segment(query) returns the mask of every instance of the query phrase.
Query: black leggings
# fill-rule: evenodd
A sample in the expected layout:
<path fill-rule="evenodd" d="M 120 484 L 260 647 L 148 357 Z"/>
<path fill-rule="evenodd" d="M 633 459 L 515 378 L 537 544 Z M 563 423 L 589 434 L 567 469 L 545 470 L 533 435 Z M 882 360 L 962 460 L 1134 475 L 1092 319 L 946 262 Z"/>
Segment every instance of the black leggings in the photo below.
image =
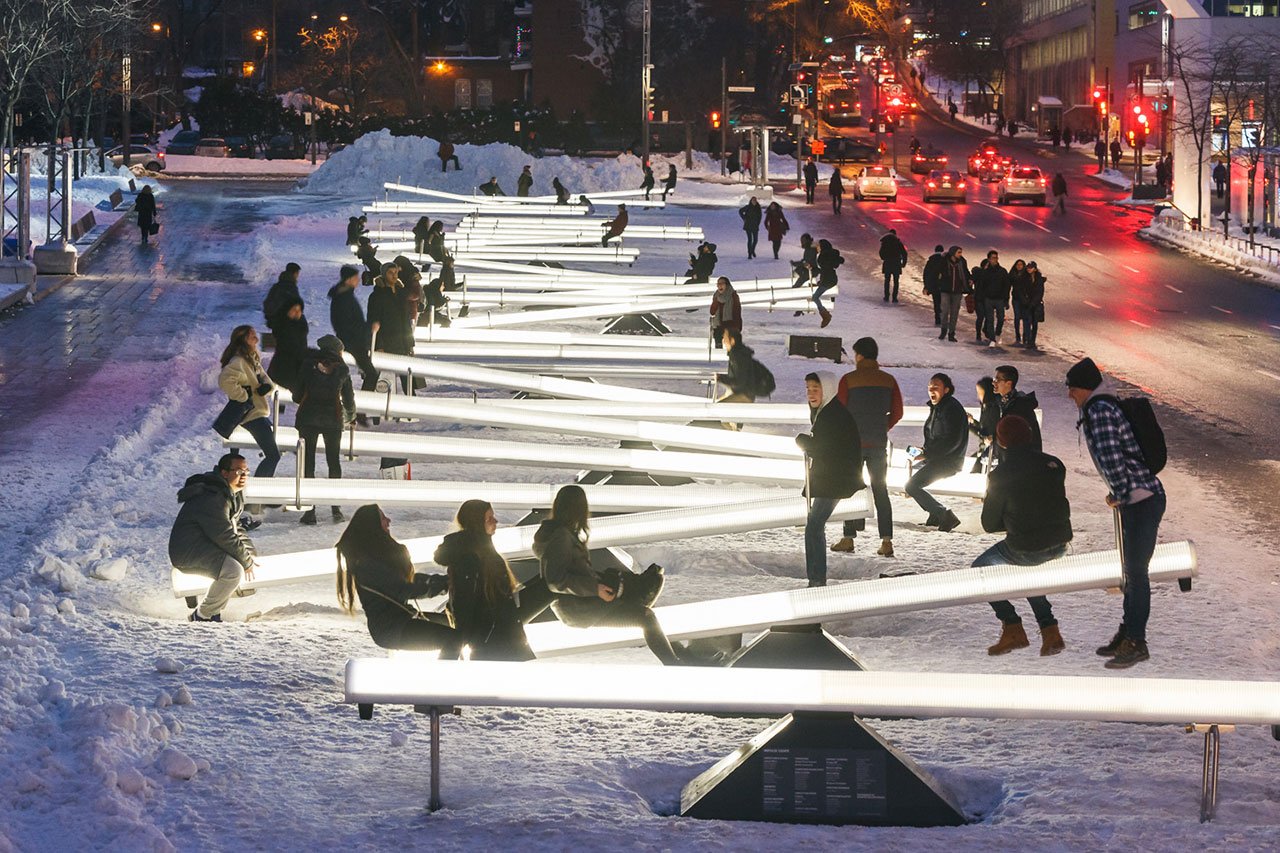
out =
<path fill-rule="evenodd" d="M 460 651 L 461 637 L 452 627 L 429 619 L 413 619 L 404 625 L 396 642 L 390 648 L 420 651 L 440 650 L 442 659 L 455 659 Z"/>
<path fill-rule="evenodd" d="M 311 479 L 315 476 L 317 441 L 318 436 L 323 438 L 329 479 L 340 479 L 342 475 L 341 456 L 340 451 L 343 431 L 341 427 L 323 430 L 312 427 L 305 427 L 297 429 L 304 443 L 304 476 Z"/>
<path fill-rule="evenodd" d="M 565 625 L 576 628 L 605 627 L 641 627 L 648 647 L 663 665 L 673 665 L 679 663 L 679 659 L 662 629 L 652 609 L 637 602 L 620 599 L 610 602 L 597 598 L 589 598 L 567 595 L 558 597 L 553 604 L 556 614 Z"/>

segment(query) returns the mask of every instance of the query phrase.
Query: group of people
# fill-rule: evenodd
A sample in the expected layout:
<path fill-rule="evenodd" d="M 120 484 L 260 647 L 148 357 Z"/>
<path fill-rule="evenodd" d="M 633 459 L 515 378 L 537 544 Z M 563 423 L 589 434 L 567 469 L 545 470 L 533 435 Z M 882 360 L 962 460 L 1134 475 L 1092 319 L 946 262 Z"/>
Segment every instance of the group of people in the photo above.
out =
<path fill-rule="evenodd" d="M 929 408 L 921 445 L 908 447 L 912 472 L 903 491 L 929 514 L 922 524 L 948 533 L 961 525 L 960 519 L 926 490 L 929 485 L 964 470 L 970 433 L 979 437 L 978 457 L 990 457 L 980 467 L 989 470 L 981 518 L 983 531 L 1006 534 L 1004 539 L 979 555 L 971 565 L 1038 565 L 1063 556 L 1073 536 L 1062 461 L 1043 452 L 1035 395 L 1017 391 L 1018 370 L 1004 364 L 976 384 L 982 416 L 973 419 L 956 398 L 954 383 L 946 373 L 935 373 L 928 382 Z M 893 557 L 893 515 L 887 487 L 888 433 L 903 417 L 902 395 L 895 378 L 879 367 L 876 340 L 864 337 L 853 343 L 855 369 L 838 380 L 831 372 L 817 371 L 804 377 L 812 427 L 795 439 L 805 454 L 805 495 L 809 502 L 804 541 L 808 586 L 827 585 L 826 524 L 840 501 L 867 487 L 863 471 L 870 480 L 880 541 L 877 556 Z M 1153 462 L 1146 456 L 1135 426 L 1116 397 L 1098 391 L 1104 379 L 1095 363 L 1085 357 L 1066 373 L 1067 394 L 1081 412 L 1077 427 L 1108 490 L 1105 503 L 1116 512 L 1125 578 L 1123 621 L 1111 640 L 1097 649 L 1110 669 L 1125 669 L 1150 658 L 1145 632 L 1150 610 L 1149 564 L 1167 502 Z M 992 657 L 1031 645 L 1016 609 L 1008 600 L 990 603 L 1002 626 L 1000 638 L 987 651 Z M 1048 598 L 1036 595 L 1028 599 L 1041 633 L 1041 656 L 1055 655 L 1066 647 Z M 845 521 L 842 536 L 829 550 L 850 553 L 861 521 Z"/>
<path fill-rule="evenodd" d="M 831 201 L 833 214 L 841 215 L 845 191 L 841 174 L 839 168 L 834 168 L 828 182 L 828 191 Z M 813 157 L 808 157 L 802 169 L 807 204 L 813 204 L 819 180 L 818 169 Z"/>
<path fill-rule="evenodd" d="M 1014 344 L 1033 350 L 1037 349 L 1038 328 L 1044 317 L 1045 277 L 1035 261 L 1015 260 L 1009 270 L 1002 266 L 997 250 L 992 249 L 977 266 L 970 267 L 961 246 L 952 246 L 946 250 L 939 243 L 923 267 L 923 292 L 933 299 L 934 325 L 939 327 L 938 340 L 957 341 L 956 331 L 961 309 L 965 308 L 975 315 L 975 342 L 993 347 L 1001 345 L 1007 310 L 1011 308 L 1015 335 Z M 886 268 L 886 293 L 889 278 Z"/>
<path fill-rule="evenodd" d="M 747 259 L 755 259 L 761 225 L 764 225 L 768 239 L 772 247 L 774 259 L 778 259 L 783 239 L 790 229 L 790 225 L 780 204 L 776 201 L 770 202 L 767 208 L 763 208 L 756 196 L 751 196 L 747 204 L 742 207 L 738 211 L 746 237 Z"/>

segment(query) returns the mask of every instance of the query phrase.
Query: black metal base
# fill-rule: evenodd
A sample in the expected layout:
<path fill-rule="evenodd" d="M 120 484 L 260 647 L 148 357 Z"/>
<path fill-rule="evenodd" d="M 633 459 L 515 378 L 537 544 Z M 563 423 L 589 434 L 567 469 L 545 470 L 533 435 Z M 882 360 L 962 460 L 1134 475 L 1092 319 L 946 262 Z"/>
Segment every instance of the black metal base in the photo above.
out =
<path fill-rule="evenodd" d="M 623 315 L 610 321 L 603 330 L 602 334 L 621 334 L 655 336 L 669 335 L 672 331 L 656 316 L 650 312 Z"/>
<path fill-rule="evenodd" d="M 884 740 L 879 734 L 853 715 L 796 713 L 787 715 L 686 785 L 682 793 L 681 816 L 718 820 L 740 820 L 800 824 L 929 827 L 963 825 L 967 822 L 956 800 L 908 756 Z"/>
<path fill-rule="evenodd" d="M 776 626 L 765 632 L 730 657 L 725 665 L 729 667 L 748 668 L 808 669 L 847 671 L 864 671 L 868 668 L 837 640 L 818 625 L 794 625 L 790 626 Z"/>
<path fill-rule="evenodd" d="M 669 486 L 688 485 L 694 483 L 692 479 L 678 476 L 662 475 L 652 475 L 644 472 L 628 471 L 602 471 L 592 470 L 584 473 L 575 479 L 577 483 L 583 485 L 641 485 L 648 486 L 652 485 Z"/>
<path fill-rule="evenodd" d="M 843 351 L 841 337 L 810 335 L 787 335 L 788 354 L 794 356 L 800 356 L 809 358 L 830 360 L 840 364 Z"/>

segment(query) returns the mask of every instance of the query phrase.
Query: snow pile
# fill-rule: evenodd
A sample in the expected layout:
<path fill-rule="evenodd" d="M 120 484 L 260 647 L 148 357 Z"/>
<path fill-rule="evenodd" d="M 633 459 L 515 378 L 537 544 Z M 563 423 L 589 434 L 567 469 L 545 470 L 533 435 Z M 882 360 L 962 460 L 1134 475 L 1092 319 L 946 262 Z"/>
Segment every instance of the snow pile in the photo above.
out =
<path fill-rule="evenodd" d="M 1238 269 L 1256 276 L 1259 281 L 1275 288 L 1280 288 L 1280 266 L 1236 248 L 1225 242 L 1218 231 L 1189 232 L 1177 224 L 1169 225 L 1159 217 L 1153 217 L 1151 223 L 1145 228 L 1139 230 L 1138 234 L 1143 238 L 1167 244 Z"/>

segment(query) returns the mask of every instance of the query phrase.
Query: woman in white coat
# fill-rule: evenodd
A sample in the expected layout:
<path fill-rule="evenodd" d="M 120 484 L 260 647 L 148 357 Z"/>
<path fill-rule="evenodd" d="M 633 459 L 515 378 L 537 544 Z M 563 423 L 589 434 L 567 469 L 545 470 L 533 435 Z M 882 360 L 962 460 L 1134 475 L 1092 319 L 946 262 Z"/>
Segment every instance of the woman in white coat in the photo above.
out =
<path fill-rule="evenodd" d="M 250 401 L 252 405 L 241 420 L 241 424 L 255 439 L 264 457 L 254 473 L 254 477 L 272 477 L 281 457 L 269 417 L 270 407 L 269 398 L 275 387 L 263 368 L 258 350 L 259 336 L 253 326 L 243 325 L 233 329 L 228 346 L 223 351 L 220 361 L 222 368 L 219 377 L 219 386 L 229 399 L 238 402 Z"/>

